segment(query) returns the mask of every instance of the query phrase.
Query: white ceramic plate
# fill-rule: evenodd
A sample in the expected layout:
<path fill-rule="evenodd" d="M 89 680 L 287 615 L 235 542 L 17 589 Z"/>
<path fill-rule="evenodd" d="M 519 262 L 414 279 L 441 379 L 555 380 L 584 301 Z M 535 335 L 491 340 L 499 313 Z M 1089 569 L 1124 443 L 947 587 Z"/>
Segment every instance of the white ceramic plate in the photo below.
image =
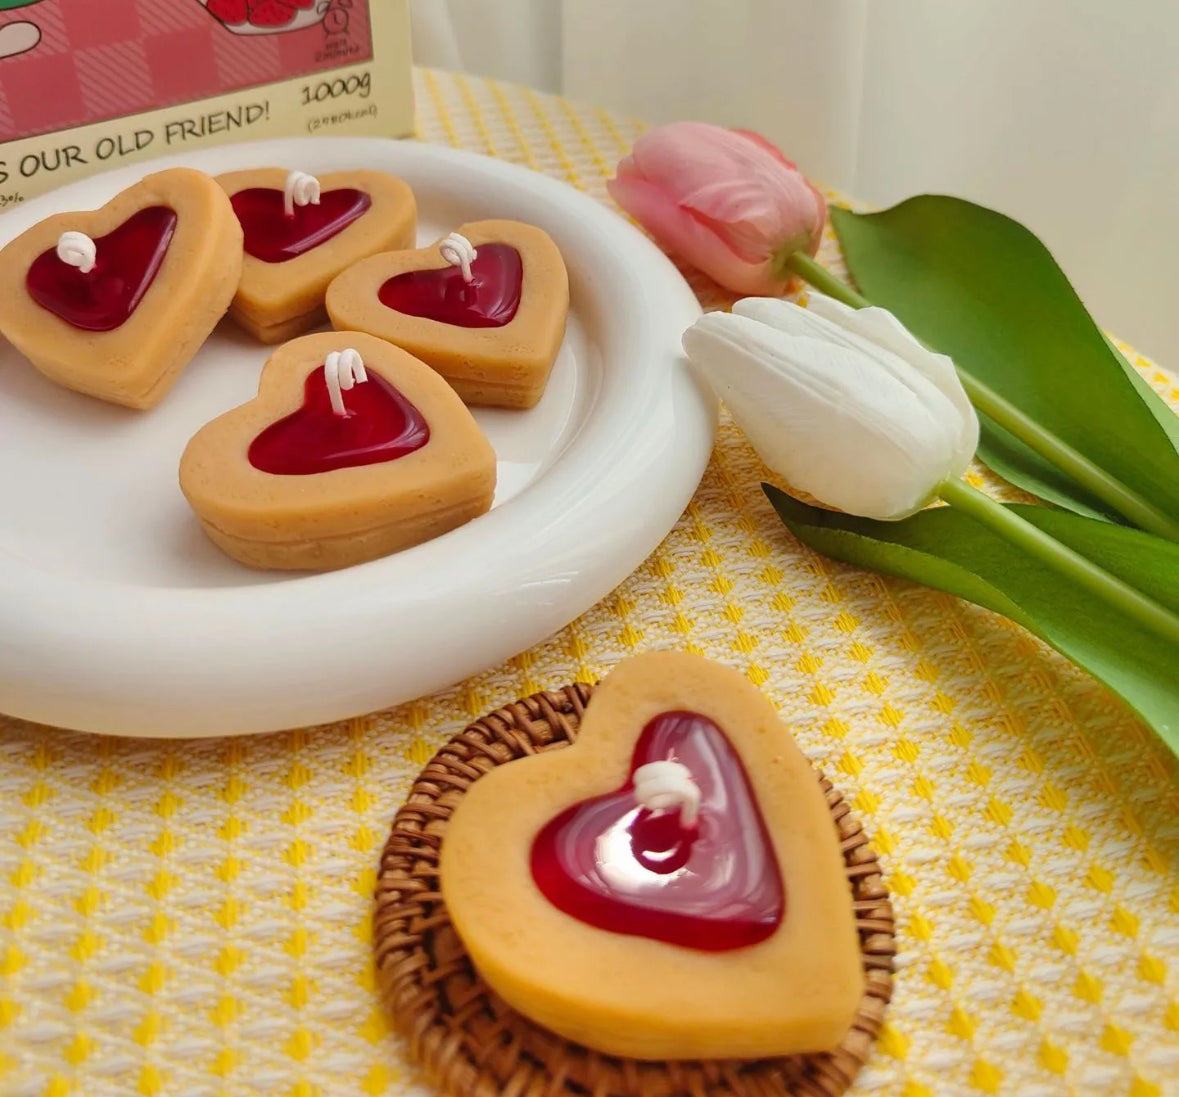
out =
<path fill-rule="evenodd" d="M 63 188 L 0 216 L 0 245 L 54 211 L 94 208 L 156 167 L 184 164 L 213 173 L 275 164 L 317 173 L 362 166 L 401 174 L 420 200 L 420 241 L 429 242 L 463 221 L 503 216 L 539 224 L 555 238 L 570 270 L 572 305 L 567 336 L 543 401 L 528 413 L 480 409 L 475 413 L 499 456 L 499 486 L 492 512 L 432 542 L 367 565 L 323 575 L 262 574 L 238 566 L 206 541 L 177 487 L 177 461 L 188 439 L 204 422 L 252 397 L 267 351 L 224 321 L 159 407 L 144 414 L 104 404 L 52 385 L 7 344 L 0 346 L 0 711 L 61 727 L 140 736 L 198 736 L 260 732 L 339 719 L 422 696 L 492 666 L 550 636 L 616 586 L 659 544 L 698 486 L 712 446 L 716 405 L 694 381 L 680 352 L 680 335 L 700 312 L 695 298 L 669 261 L 626 221 L 564 184 L 503 162 L 437 146 L 371 139 L 301 139 L 232 146 L 119 170 Z"/>

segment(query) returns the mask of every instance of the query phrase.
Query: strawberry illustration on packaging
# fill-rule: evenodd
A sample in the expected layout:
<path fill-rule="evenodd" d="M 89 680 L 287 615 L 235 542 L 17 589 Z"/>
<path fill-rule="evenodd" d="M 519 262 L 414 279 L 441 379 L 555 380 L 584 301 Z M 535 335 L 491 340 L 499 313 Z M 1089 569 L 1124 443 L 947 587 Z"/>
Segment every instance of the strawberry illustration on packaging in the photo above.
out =
<path fill-rule="evenodd" d="M 237 34 L 266 34 L 300 30 L 322 23 L 330 8 L 333 0 L 196 0 L 230 31 Z"/>

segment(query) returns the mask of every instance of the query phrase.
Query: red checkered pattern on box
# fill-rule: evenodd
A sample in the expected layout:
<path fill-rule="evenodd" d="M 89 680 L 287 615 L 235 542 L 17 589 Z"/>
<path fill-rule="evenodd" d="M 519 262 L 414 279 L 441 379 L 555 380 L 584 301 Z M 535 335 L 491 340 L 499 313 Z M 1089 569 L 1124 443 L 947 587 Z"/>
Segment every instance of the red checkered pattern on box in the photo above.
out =
<path fill-rule="evenodd" d="M 0 12 L 0 142 L 117 118 L 368 60 L 372 57 L 368 0 L 207 0 L 153 0 L 30 0 L 25 5 Z M 250 23 L 228 25 L 217 14 L 233 19 L 243 13 L 264 25 L 250 33 Z M 41 36 L 31 48 L 23 48 L 36 37 L 29 28 L 9 29 L 18 23 L 33 24 Z M 309 27 L 301 24 L 322 16 Z"/>

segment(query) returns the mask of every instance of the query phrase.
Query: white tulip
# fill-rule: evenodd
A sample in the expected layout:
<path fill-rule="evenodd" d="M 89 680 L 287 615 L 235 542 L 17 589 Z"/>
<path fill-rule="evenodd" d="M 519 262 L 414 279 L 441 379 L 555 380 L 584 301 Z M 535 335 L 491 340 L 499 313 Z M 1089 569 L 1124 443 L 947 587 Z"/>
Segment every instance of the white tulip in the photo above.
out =
<path fill-rule="evenodd" d="M 712 386 L 765 463 L 793 486 L 823 503 L 849 513 L 882 520 L 898 520 L 918 511 L 935 497 L 942 482 L 963 476 L 978 445 L 978 420 L 949 358 L 924 348 L 889 311 L 874 307 L 857 310 L 813 293 L 805 309 L 784 300 L 751 297 L 735 303 L 732 314 L 705 314 L 684 336 L 683 346 L 691 362 Z"/>

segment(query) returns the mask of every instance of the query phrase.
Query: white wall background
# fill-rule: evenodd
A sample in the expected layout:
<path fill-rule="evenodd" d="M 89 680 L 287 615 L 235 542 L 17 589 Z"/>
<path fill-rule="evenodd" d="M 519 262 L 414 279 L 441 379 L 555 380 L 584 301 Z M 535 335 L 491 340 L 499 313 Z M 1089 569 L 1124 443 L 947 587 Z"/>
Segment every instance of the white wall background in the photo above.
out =
<path fill-rule="evenodd" d="M 421 0 L 419 43 L 427 47 L 448 11 L 453 25 L 453 51 L 439 61 L 551 89 L 656 122 L 689 116 L 760 129 L 817 179 L 869 201 L 885 205 L 922 191 L 953 193 L 999 208 L 1031 226 L 1050 246 L 1100 323 L 1179 372 L 1179 3 L 1174 0 L 555 0 Z"/>

